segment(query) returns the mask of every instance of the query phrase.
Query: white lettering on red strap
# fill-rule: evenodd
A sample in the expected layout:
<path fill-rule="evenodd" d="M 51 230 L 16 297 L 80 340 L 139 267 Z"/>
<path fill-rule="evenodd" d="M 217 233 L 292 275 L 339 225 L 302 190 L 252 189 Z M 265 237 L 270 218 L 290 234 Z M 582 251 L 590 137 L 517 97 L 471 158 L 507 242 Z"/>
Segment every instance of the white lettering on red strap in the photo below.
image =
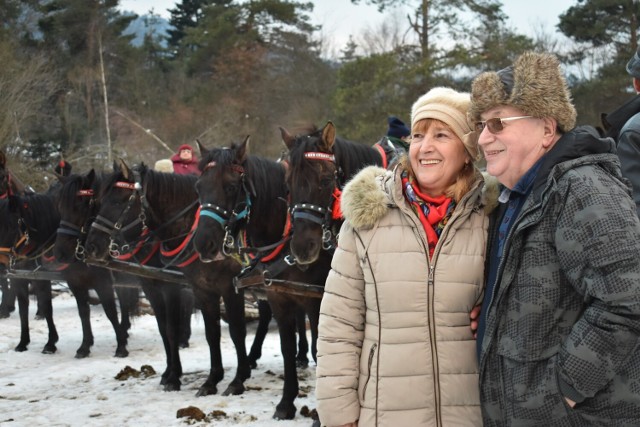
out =
<path fill-rule="evenodd" d="M 131 183 L 119 181 L 120 182 L 116 182 L 114 186 L 118 188 L 128 189 L 133 190 L 136 188 L 135 183 Z"/>
<path fill-rule="evenodd" d="M 320 152 L 305 152 L 304 155 L 305 158 L 309 159 L 322 160 L 331 161 L 335 162 L 335 156 L 331 154 Z"/>
<path fill-rule="evenodd" d="M 84 190 L 80 190 L 77 192 L 77 196 L 92 196 L 94 195 L 94 191 L 90 189 L 86 189 Z"/>

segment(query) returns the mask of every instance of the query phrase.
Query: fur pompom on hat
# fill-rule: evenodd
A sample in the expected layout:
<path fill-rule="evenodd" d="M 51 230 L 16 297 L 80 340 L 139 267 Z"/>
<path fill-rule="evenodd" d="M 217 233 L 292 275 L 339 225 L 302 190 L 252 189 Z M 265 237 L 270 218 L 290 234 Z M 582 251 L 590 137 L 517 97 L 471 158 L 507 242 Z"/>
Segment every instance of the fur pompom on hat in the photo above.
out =
<path fill-rule="evenodd" d="M 437 87 L 432 89 L 422 96 L 413 104 L 411 112 L 411 124 L 413 128 L 417 122 L 423 119 L 436 119 L 448 125 L 462 141 L 467 151 L 473 160 L 479 159 L 479 151 L 477 141 L 477 134 L 473 128 L 473 124 L 468 118 L 468 111 L 470 104 L 470 94 L 463 92 L 458 92 L 450 88 L 442 87 Z"/>
<path fill-rule="evenodd" d="M 565 133 L 575 127 L 576 119 L 576 111 L 572 103 L 570 91 L 560 68 L 560 63 L 555 55 L 544 53 L 526 52 L 517 58 L 512 66 L 496 72 L 485 72 L 477 76 L 472 83 L 470 117 L 473 122 L 481 121 L 480 115 L 490 109 L 501 105 L 512 106 L 521 110 L 524 114 L 540 118 L 551 117 L 555 119 L 561 132 Z"/>
<path fill-rule="evenodd" d="M 173 173 L 174 171 L 173 162 L 169 159 L 161 159 L 157 161 L 156 161 L 153 169 L 159 172 L 169 173 Z"/>

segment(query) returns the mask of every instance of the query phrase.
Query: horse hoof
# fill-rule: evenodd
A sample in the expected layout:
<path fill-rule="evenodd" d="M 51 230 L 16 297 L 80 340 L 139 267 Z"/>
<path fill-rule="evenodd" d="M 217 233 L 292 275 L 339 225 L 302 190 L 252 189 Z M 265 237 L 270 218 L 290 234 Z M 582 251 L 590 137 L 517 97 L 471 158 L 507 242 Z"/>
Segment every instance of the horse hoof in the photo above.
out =
<path fill-rule="evenodd" d="M 117 350 L 114 356 L 120 358 L 124 358 L 128 356 L 129 354 L 128 350 L 124 349 L 120 349 L 118 350 Z"/>
<path fill-rule="evenodd" d="M 227 388 L 222 394 L 223 396 L 236 395 L 240 395 L 244 393 L 245 389 L 243 385 L 241 384 L 230 384 Z"/>
<path fill-rule="evenodd" d="M 279 420 L 289 420 L 295 418 L 296 408 L 293 404 L 289 405 L 278 405 L 274 414 L 272 418 Z M 285 407 L 282 406 L 287 406 Z"/>
<path fill-rule="evenodd" d="M 54 345 L 47 345 L 43 348 L 42 353 L 43 354 L 54 354 L 57 350 L 56 346 Z"/>
<path fill-rule="evenodd" d="M 257 361 L 251 361 L 250 359 L 249 364 L 249 365 L 252 370 L 257 369 Z"/>
<path fill-rule="evenodd" d="M 308 368 L 309 364 L 309 361 L 307 360 L 296 360 L 296 364 L 297 368 L 304 369 Z"/>
<path fill-rule="evenodd" d="M 201 386 L 197 393 L 196 392 L 196 397 L 200 397 L 217 394 L 217 387 L 215 386 L 209 386 L 205 384 L 205 385 Z"/>
<path fill-rule="evenodd" d="M 181 387 L 181 386 L 180 382 L 176 383 L 170 382 L 166 382 L 164 385 L 163 390 L 167 392 L 178 391 L 180 391 Z"/>
<path fill-rule="evenodd" d="M 89 356 L 90 352 L 89 350 L 78 350 L 76 353 L 75 358 L 77 359 L 81 359 L 85 358 Z"/>
<path fill-rule="evenodd" d="M 183 349 L 188 348 L 189 348 L 189 342 L 187 341 L 185 342 L 180 342 L 179 344 L 179 348 Z"/>
<path fill-rule="evenodd" d="M 28 348 L 27 345 L 19 344 L 15 349 L 16 352 L 22 352 L 27 351 Z"/>

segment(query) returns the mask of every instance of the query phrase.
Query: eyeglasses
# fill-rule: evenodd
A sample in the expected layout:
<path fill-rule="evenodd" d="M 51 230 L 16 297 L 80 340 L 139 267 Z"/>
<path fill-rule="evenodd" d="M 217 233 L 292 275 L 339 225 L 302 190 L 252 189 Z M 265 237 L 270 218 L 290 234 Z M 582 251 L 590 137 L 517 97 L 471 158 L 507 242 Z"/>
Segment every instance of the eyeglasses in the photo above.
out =
<path fill-rule="evenodd" d="M 497 134 L 501 132 L 504 128 L 504 122 L 528 118 L 533 118 L 533 116 L 515 116 L 517 117 L 496 118 L 492 118 L 485 121 L 479 121 L 475 123 L 475 130 L 479 133 L 483 131 L 486 126 L 489 130 L 492 134 Z"/>

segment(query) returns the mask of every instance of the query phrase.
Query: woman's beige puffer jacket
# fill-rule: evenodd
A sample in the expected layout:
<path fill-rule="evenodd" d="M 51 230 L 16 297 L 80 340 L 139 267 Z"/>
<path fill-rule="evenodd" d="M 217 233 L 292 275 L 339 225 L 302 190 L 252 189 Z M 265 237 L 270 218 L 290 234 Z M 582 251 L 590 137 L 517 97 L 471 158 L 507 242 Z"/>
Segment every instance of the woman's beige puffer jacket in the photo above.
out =
<path fill-rule="evenodd" d="M 335 426 L 359 420 L 359 427 L 438 426 L 481 426 L 475 341 L 470 330 L 469 312 L 481 300 L 489 211 L 496 205 L 497 185 L 492 180 L 491 191 L 483 191 L 483 180 L 479 173 L 476 185 L 459 203 L 441 236 L 431 262 L 428 258 L 426 235 L 417 215 L 403 197 L 399 167 L 393 173 L 374 166 L 363 170 L 344 188 L 341 207 L 345 218 L 323 296 L 319 325 L 317 383 L 316 393 L 319 417 L 323 426 Z"/>

